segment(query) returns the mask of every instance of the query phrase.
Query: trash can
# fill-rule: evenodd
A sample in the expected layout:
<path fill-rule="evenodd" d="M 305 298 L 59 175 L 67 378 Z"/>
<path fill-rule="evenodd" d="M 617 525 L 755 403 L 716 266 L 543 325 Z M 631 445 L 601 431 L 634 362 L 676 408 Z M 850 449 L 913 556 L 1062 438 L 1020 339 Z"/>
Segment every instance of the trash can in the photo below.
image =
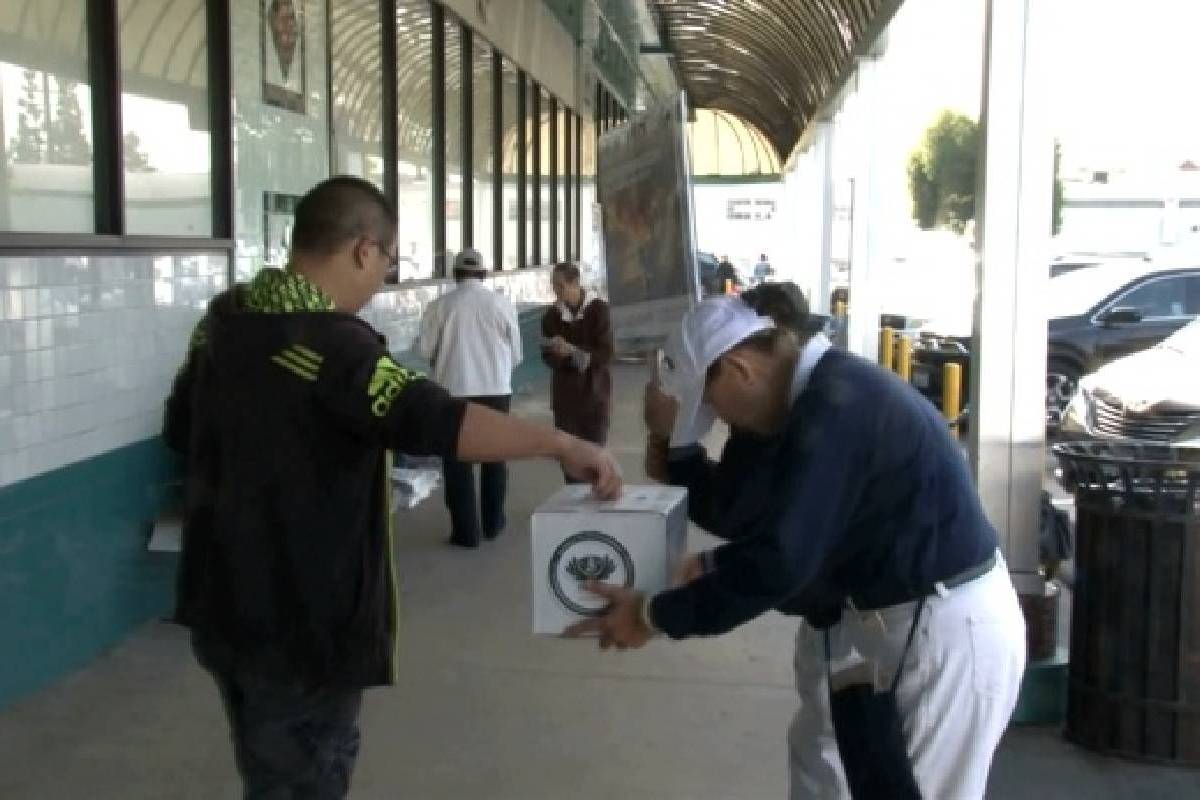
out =
<path fill-rule="evenodd" d="M 1176 765 L 1200 766 L 1200 488 L 1200 449 L 1128 442 L 1083 441 L 1056 445 L 1054 449 L 1063 470 L 1063 483 L 1076 494 L 1076 560 L 1065 737 L 1086 748 L 1104 753 Z"/>

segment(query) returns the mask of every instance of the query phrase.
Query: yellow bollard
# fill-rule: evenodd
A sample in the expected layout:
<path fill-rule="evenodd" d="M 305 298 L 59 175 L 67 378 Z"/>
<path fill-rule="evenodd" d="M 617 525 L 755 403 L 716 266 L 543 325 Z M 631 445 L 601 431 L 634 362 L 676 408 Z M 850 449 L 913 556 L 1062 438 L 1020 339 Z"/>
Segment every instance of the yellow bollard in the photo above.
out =
<path fill-rule="evenodd" d="M 943 415 L 950 421 L 953 433 L 957 436 L 960 431 L 956 422 L 960 415 L 962 408 L 962 366 L 955 363 L 946 363 L 943 368 L 942 405 Z"/>
<path fill-rule="evenodd" d="M 902 336 L 899 341 L 897 354 L 896 369 L 897 374 L 906 382 L 911 382 L 912 372 L 913 342 L 910 338 Z"/>
<path fill-rule="evenodd" d="M 894 370 L 894 361 L 896 333 L 891 327 L 883 327 L 880 334 L 879 361 L 881 366 L 890 371 Z"/>

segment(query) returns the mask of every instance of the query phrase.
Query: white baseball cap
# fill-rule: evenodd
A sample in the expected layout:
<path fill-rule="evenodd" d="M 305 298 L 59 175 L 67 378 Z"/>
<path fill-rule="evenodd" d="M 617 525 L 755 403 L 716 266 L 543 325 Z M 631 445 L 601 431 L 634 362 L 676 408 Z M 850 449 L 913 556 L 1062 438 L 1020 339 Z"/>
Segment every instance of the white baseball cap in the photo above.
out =
<path fill-rule="evenodd" d="M 710 430 L 716 418 L 715 412 L 703 399 L 707 370 L 722 356 L 755 334 L 775 327 L 769 318 L 760 316 L 740 298 L 729 296 L 708 298 L 685 315 L 678 329 L 670 335 L 664 348 L 665 361 L 660 372 L 663 390 L 677 399 L 679 406 L 670 445 L 676 447 L 694 444 Z"/>
<path fill-rule="evenodd" d="M 454 262 L 454 269 L 471 270 L 484 270 L 483 258 L 480 252 L 476 248 L 467 247 L 457 253 Z"/>

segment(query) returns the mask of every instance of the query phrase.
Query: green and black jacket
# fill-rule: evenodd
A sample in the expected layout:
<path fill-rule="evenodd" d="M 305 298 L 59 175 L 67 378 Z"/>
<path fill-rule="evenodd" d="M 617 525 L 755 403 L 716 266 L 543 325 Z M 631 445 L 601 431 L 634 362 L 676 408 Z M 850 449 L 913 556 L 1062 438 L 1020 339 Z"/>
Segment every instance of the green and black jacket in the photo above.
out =
<path fill-rule="evenodd" d="M 388 451 L 447 456 L 454 454 L 466 406 L 435 384 L 397 365 L 387 353 L 382 337 L 358 317 L 334 310 L 333 303 L 302 276 L 266 269 L 253 280 L 215 298 L 193 337 L 190 352 L 168 399 L 164 435 L 169 446 L 186 457 L 187 500 L 176 614 L 219 667 L 254 669 L 265 676 L 317 686 L 359 687 L 394 682 L 397 615 L 389 502 Z"/>

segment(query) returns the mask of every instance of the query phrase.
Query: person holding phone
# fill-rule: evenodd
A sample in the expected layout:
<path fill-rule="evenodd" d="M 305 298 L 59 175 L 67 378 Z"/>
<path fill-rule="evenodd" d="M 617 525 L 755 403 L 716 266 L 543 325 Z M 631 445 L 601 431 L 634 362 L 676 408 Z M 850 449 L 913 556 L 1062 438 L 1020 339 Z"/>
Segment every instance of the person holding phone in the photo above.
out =
<path fill-rule="evenodd" d="M 556 428 L 600 446 L 606 442 L 610 423 L 612 383 L 610 369 L 613 353 L 613 335 L 608 304 L 596 294 L 582 288 L 579 268 L 575 263 L 561 262 L 552 270 L 552 287 L 557 301 L 543 315 L 541 350 L 543 359 L 552 372 L 552 408 Z M 567 482 L 575 482 L 568 475 Z"/>

